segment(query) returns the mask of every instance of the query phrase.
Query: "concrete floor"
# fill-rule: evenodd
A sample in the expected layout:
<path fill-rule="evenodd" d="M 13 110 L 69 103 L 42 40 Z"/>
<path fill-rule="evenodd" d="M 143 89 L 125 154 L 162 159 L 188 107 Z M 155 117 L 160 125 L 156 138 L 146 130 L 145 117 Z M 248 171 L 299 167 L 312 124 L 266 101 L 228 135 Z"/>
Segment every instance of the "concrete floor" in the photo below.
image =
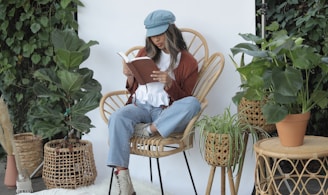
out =
<path fill-rule="evenodd" d="M 4 158 L 0 160 L 0 195 L 16 195 L 16 188 L 12 189 L 8 189 L 4 184 L 4 180 L 6 164 L 6 158 Z M 34 192 L 40 191 L 46 189 L 46 188 L 43 181 L 42 177 L 38 177 L 36 178 L 32 178 L 31 183 L 32 181 L 32 187 Z"/>
<path fill-rule="evenodd" d="M 4 159 L 0 159 L 0 195 L 16 195 L 16 188 L 14 189 L 8 189 L 4 184 L 4 179 L 6 164 L 6 158 L 2 158 Z M 35 192 L 47 189 L 43 181 L 42 177 L 38 177 L 36 178 L 32 178 L 31 183 L 32 181 L 32 187 L 34 192 Z M 307 185 L 307 190 L 310 191 L 317 191 L 317 190 L 319 186 L 318 185 L 314 183 L 314 184 L 309 183 L 309 185 Z M 286 195 L 290 194 L 287 188 L 283 188 L 280 192 L 284 195 Z M 327 182 L 324 187 L 324 189 L 328 191 L 328 182 Z M 238 194 L 242 195 L 246 195 L 241 192 Z M 254 192 L 251 194 L 255 194 Z"/>

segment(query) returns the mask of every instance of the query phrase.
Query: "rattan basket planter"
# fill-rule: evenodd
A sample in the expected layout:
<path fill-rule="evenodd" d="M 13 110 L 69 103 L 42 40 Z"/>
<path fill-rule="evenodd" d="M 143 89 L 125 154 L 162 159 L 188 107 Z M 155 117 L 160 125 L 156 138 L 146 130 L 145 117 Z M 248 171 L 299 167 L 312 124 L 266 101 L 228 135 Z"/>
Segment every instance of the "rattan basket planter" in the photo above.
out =
<path fill-rule="evenodd" d="M 93 184 L 96 178 L 97 174 L 94 159 L 93 151 L 91 142 L 84 140 L 69 140 L 69 147 L 64 147 L 64 140 L 53 140 L 46 143 L 44 147 L 44 158 L 43 173 L 42 177 L 46 186 L 48 189 L 55 188 L 75 189 L 76 188 Z"/>
<path fill-rule="evenodd" d="M 229 145 L 229 135 L 227 134 L 207 133 L 206 134 L 204 138 L 205 143 L 204 147 L 205 151 L 205 160 L 209 165 L 216 166 L 226 167 L 233 164 L 234 159 L 233 155 L 230 159 L 229 157 L 231 150 L 234 150 L 234 148 L 230 148 Z"/>
<path fill-rule="evenodd" d="M 22 171 L 26 172 L 29 175 L 31 175 L 43 161 L 43 145 L 41 137 L 37 136 L 32 133 L 20 133 L 14 135 L 14 142 L 16 149 L 17 154 L 19 157 Z M 34 176 L 34 177 L 38 177 L 42 175 L 42 170 L 40 169 Z"/>
<path fill-rule="evenodd" d="M 261 106 L 262 102 L 260 101 L 256 101 L 248 100 L 244 98 L 242 98 L 238 106 L 238 112 L 240 112 L 244 115 L 247 120 L 249 124 L 262 128 L 264 130 L 269 133 L 275 131 L 276 129 L 275 124 L 267 124 L 265 119 L 261 110 Z"/>

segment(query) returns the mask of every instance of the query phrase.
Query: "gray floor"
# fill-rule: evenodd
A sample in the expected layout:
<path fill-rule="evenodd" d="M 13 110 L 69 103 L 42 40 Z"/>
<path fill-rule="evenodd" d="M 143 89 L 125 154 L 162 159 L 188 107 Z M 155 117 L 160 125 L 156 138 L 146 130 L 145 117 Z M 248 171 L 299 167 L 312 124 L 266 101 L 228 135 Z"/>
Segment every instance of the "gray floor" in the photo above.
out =
<path fill-rule="evenodd" d="M 9 189 L 4 185 L 4 181 L 5 169 L 6 164 L 5 162 L 6 158 L 0 160 L 0 195 L 15 195 L 16 193 L 16 188 L 14 189 Z M 46 188 L 42 179 L 42 177 L 38 177 L 36 178 L 32 178 L 32 183 L 33 191 L 35 192 L 40 191 L 46 189 Z"/>
<path fill-rule="evenodd" d="M 16 189 L 8 189 L 4 184 L 5 166 L 5 158 L 1 160 L 0 161 L 0 195 L 15 195 L 16 193 Z M 46 188 L 42 179 L 42 177 L 38 177 L 36 178 L 32 178 L 32 183 L 33 191 L 35 192 L 40 191 L 46 189 Z M 313 184 L 310 183 L 307 187 L 309 192 L 313 191 L 317 191 L 318 187 L 315 183 Z M 287 188 L 283 187 L 280 192 L 284 195 L 288 195 L 290 194 Z M 325 189 L 327 189 L 328 188 L 328 184 L 326 182 Z"/>

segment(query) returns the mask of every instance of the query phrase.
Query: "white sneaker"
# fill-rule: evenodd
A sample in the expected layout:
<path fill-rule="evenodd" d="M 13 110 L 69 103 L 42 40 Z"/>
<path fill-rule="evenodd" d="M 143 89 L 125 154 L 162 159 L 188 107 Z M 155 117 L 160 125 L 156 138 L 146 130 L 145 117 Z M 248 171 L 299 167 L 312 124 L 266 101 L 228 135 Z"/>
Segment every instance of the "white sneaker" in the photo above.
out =
<path fill-rule="evenodd" d="M 119 195 L 136 195 L 136 194 L 133 187 L 129 173 L 129 172 L 128 168 L 127 170 L 121 170 L 117 172 L 116 170 L 115 172 L 115 176 L 116 176 L 119 189 Z"/>
<path fill-rule="evenodd" d="M 138 123 L 140 124 L 136 124 L 134 130 L 134 136 L 136 136 L 140 137 L 147 138 L 151 136 L 151 132 L 150 134 L 146 129 L 149 125 L 150 124 Z"/>

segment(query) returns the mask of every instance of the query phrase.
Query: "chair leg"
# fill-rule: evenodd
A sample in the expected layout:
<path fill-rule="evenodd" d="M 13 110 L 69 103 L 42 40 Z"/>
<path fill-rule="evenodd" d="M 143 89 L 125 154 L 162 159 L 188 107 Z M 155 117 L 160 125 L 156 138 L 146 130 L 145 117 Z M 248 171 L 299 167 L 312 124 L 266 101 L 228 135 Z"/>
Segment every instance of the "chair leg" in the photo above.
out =
<path fill-rule="evenodd" d="M 162 182 L 161 173 L 160 169 L 159 158 L 156 158 L 158 171 L 160 183 L 161 190 L 161 194 L 164 195 L 164 192 Z"/>
<path fill-rule="evenodd" d="M 197 195 L 197 192 L 194 182 L 190 168 L 187 157 L 185 151 L 183 151 L 184 156 L 186 164 L 188 169 L 189 175 L 191 179 L 192 184 L 194 189 L 195 195 Z"/>
<path fill-rule="evenodd" d="M 109 190 L 108 195 L 112 194 L 111 193 L 112 183 L 113 181 L 114 169 L 113 167 L 112 170 L 110 181 Z"/>
<path fill-rule="evenodd" d="M 150 173 L 150 178 L 152 184 L 153 181 L 152 168 L 152 161 L 151 157 L 149 157 L 149 161 Z"/>

